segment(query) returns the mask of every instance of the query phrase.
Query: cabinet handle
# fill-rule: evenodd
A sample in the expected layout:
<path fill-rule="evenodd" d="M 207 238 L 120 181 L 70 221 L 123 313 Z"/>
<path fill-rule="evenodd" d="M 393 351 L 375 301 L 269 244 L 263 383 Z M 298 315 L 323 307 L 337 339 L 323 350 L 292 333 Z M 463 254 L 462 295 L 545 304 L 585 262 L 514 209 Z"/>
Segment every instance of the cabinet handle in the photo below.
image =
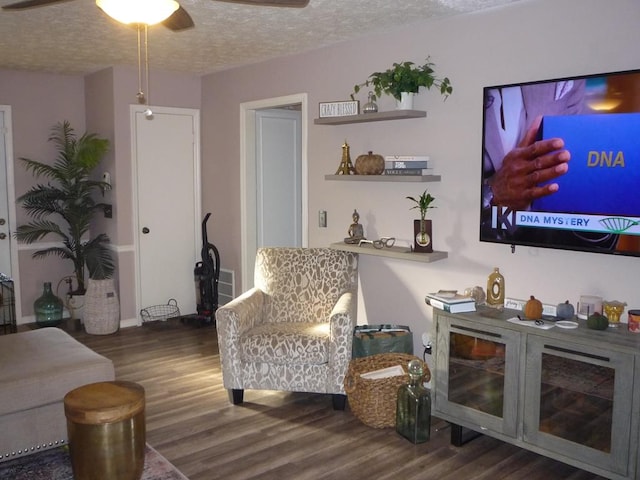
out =
<path fill-rule="evenodd" d="M 545 344 L 544 349 L 555 351 L 572 354 L 578 356 L 597 360 L 609 363 L 610 362 L 610 358 L 598 355 L 588 353 L 580 351 L 577 351 L 570 349 L 553 345 L 549 345 Z"/>
<path fill-rule="evenodd" d="M 493 332 L 489 332 L 472 328 L 468 327 L 451 324 L 451 327 L 460 330 L 467 332 L 473 333 L 480 334 L 493 337 L 496 338 L 502 338 L 502 335 Z"/>

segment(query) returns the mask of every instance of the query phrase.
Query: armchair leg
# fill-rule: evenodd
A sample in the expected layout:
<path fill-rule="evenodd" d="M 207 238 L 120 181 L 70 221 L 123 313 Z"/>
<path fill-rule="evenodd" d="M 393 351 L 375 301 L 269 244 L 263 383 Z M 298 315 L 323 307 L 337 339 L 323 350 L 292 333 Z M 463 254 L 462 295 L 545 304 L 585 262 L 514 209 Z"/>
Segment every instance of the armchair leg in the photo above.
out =
<path fill-rule="evenodd" d="M 332 397 L 333 409 L 342 411 L 345 410 L 347 397 L 346 395 L 338 394 L 332 394 Z"/>
<path fill-rule="evenodd" d="M 244 390 L 242 389 L 230 389 L 229 391 L 228 389 L 229 398 L 230 402 L 234 405 L 239 405 L 243 403 L 243 398 Z"/>

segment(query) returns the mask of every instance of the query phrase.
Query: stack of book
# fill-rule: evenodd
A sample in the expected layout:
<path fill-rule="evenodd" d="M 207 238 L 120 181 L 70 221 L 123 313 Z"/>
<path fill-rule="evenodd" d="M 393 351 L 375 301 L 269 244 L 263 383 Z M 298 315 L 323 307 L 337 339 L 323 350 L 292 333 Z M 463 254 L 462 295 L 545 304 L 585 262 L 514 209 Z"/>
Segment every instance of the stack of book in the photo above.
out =
<path fill-rule="evenodd" d="M 429 156 L 404 155 L 406 156 L 385 156 L 385 175 L 427 175 L 431 174 L 431 170 L 429 167 Z"/>
<path fill-rule="evenodd" d="M 452 313 L 472 312 L 476 310 L 476 304 L 473 298 L 464 296 L 456 292 L 446 291 L 440 291 L 435 293 L 430 293 L 425 296 L 425 302 L 433 307 Z"/>

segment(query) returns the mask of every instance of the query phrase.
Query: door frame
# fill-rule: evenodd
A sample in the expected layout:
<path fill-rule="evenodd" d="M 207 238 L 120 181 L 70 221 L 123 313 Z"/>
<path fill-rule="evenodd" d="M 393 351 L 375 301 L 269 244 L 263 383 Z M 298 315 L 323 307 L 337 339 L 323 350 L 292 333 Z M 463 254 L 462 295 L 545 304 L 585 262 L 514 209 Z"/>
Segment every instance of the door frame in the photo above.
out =
<path fill-rule="evenodd" d="M 0 110 L 3 114 L 4 118 L 4 129 L 3 133 L 5 138 L 5 150 L 6 186 L 8 217 L 7 221 L 8 225 L 11 256 L 10 262 L 11 266 L 11 277 L 14 283 L 14 298 L 15 304 L 14 308 L 17 324 L 21 323 L 22 315 L 20 285 L 20 272 L 19 265 L 18 244 L 17 240 L 13 234 L 16 230 L 17 226 L 15 185 L 15 174 L 13 144 L 12 113 L 11 105 L 0 105 Z"/>
<path fill-rule="evenodd" d="M 301 104 L 301 193 L 302 215 L 301 223 L 302 233 L 302 247 L 308 246 L 308 127 L 308 97 L 306 93 L 296 94 L 242 103 L 240 105 L 240 185 L 241 197 L 240 201 L 241 227 L 241 253 L 242 291 L 246 291 L 253 286 L 253 273 L 254 265 L 250 260 L 249 252 L 255 252 L 257 248 L 256 233 L 257 214 L 256 209 L 256 157 L 255 152 L 256 132 L 255 123 L 257 110 L 282 107 L 295 104 Z"/>
<path fill-rule="evenodd" d="M 132 191 L 132 211 L 134 246 L 135 298 L 137 326 L 141 326 L 142 322 L 139 312 L 146 306 L 141 305 L 142 297 L 140 262 L 140 236 L 141 228 L 138 205 L 139 197 L 138 182 L 136 181 L 138 168 L 136 125 L 136 114 L 145 112 L 148 107 L 144 105 L 130 105 L 131 153 Z M 153 113 L 188 115 L 194 117 L 193 148 L 194 175 L 193 184 L 193 197 L 195 209 L 194 216 L 194 236 L 196 257 L 201 248 L 201 225 L 200 221 L 202 208 L 201 183 L 201 160 L 200 113 L 199 109 L 186 108 L 151 106 Z"/>

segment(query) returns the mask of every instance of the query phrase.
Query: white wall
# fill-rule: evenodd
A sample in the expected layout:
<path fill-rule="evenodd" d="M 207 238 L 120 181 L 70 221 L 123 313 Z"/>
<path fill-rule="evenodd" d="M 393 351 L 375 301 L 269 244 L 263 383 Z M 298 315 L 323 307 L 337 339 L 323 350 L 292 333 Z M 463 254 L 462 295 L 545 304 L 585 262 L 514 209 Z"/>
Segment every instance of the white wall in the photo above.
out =
<path fill-rule="evenodd" d="M 424 293 L 442 288 L 463 290 L 472 285 L 486 286 L 486 278 L 495 265 L 505 274 L 507 296 L 526 298 L 532 294 L 548 303 L 577 300 L 580 294 L 594 294 L 627 302 L 632 307 L 640 307 L 640 259 L 544 249 L 518 247 L 513 255 L 509 247 L 478 242 L 478 227 L 480 186 L 482 114 L 482 88 L 486 85 L 640 68 L 640 3 L 636 0 L 531 0 L 484 12 L 409 25 L 399 30 L 299 55 L 212 75 L 203 79 L 203 211 L 213 211 L 212 239 L 221 251 L 223 267 L 240 272 L 239 177 L 239 103 L 302 92 L 309 93 L 309 190 L 310 246 L 325 246 L 345 237 L 354 207 L 358 209 L 368 237 L 387 235 L 409 242 L 415 213 L 405 195 L 419 195 L 426 186 L 438 200 L 433 211 L 435 249 L 449 251 L 449 258 L 432 265 L 360 255 L 361 298 L 359 323 L 398 323 L 411 325 L 417 349 L 421 332 L 431 329 L 431 309 L 423 303 Z M 393 61 L 421 61 L 430 54 L 438 73 L 451 77 L 455 92 L 445 103 L 433 91 L 418 96 L 416 108 L 429 110 L 426 119 L 337 126 L 313 126 L 317 102 L 347 99 L 354 84 L 364 81 L 370 72 L 387 68 Z M 382 154 L 429 154 L 443 180 L 438 184 L 424 184 L 324 181 L 324 175 L 336 171 L 345 137 L 351 145 L 352 160 L 369 150 Z M 328 211 L 328 229 L 317 227 L 317 211 Z M 389 99 L 379 100 L 380 111 L 394 108 Z"/>

